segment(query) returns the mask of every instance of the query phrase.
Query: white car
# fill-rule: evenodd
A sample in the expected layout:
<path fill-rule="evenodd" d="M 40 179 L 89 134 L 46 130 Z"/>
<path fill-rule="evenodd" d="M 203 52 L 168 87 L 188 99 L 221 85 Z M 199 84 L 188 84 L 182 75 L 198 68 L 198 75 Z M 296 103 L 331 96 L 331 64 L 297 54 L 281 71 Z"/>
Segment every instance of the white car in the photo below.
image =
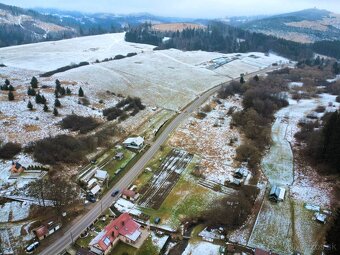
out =
<path fill-rule="evenodd" d="M 40 244 L 38 241 L 35 242 L 26 247 L 26 253 L 31 254 L 33 253 Z"/>

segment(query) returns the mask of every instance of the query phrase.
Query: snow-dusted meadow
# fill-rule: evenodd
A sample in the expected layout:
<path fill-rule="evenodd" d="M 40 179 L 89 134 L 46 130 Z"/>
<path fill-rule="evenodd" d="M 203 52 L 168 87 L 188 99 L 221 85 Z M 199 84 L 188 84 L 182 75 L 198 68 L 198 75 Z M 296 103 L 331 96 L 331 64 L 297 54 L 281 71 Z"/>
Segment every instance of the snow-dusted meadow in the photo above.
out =
<path fill-rule="evenodd" d="M 213 52 L 205 52 L 201 51 L 185 52 L 173 49 L 158 51 L 153 51 L 154 46 L 142 44 L 124 42 L 124 33 L 118 33 L 77 38 L 66 40 L 10 47 L 0 49 L 0 61 L 10 67 L 34 70 L 41 73 L 74 63 L 78 63 L 82 61 L 87 61 L 93 64 L 54 75 L 53 78 L 76 81 L 87 89 L 96 90 L 108 90 L 125 95 L 140 96 L 146 104 L 155 105 L 175 110 L 182 108 L 199 94 L 208 89 L 221 83 L 237 77 L 242 73 L 251 73 L 270 66 L 274 63 L 288 63 L 287 59 L 274 55 L 267 56 L 262 53 L 224 54 Z M 236 59 L 214 70 L 207 70 L 206 65 L 219 58 Z M 133 57 L 98 64 L 93 62 L 113 57 L 119 54 L 124 55 L 134 52 L 138 54 Z"/>
<path fill-rule="evenodd" d="M 213 181 L 223 185 L 226 181 L 231 180 L 235 169 L 234 158 L 236 154 L 236 147 L 241 144 L 241 137 L 237 129 L 230 129 L 231 115 L 227 114 L 230 107 L 234 107 L 238 110 L 242 110 L 241 99 L 237 96 L 236 96 L 227 100 L 221 100 L 222 104 L 220 105 L 214 103 L 213 109 L 203 120 L 191 117 L 183 123 L 170 139 L 168 143 L 172 146 L 183 148 L 187 150 L 191 153 L 199 156 L 201 159 L 200 166 L 201 164 L 202 173 L 207 180 Z M 229 144 L 231 139 L 236 139 L 233 145 Z"/>
<path fill-rule="evenodd" d="M 298 250 L 304 254 L 311 254 L 313 251 L 312 244 L 318 241 L 324 230 L 324 228 L 313 220 L 313 213 L 304 208 L 304 204 L 307 203 L 326 209 L 330 206 L 332 197 L 332 187 L 326 182 L 324 177 L 318 175 L 315 170 L 306 167 L 302 168 L 293 165 L 293 154 L 291 148 L 295 142 L 294 135 L 299 130 L 298 123 L 301 119 L 305 118 L 307 114 L 312 112 L 317 106 L 321 105 L 326 107 L 326 111 L 331 112 L 336 110 L 340 106 L 335 101 L 335 97 L 327 94 L 321 94 L 319 98 L 297 101 L 293 100 L 289 100 L 290 105 L 282 109 L 276 113 L 276 120 L 273 125 L 272 132 L 273 145 L 268 153 L 263 160 L 263 170 L 270 184 L 276 184 L 286 188 L 287 192 L 285 201 L 275 204 L 265 199 L 249 240 L 248 245 L 267 249 L 271 249 L 282 254 L 291 254 L 294 250 Z"/>

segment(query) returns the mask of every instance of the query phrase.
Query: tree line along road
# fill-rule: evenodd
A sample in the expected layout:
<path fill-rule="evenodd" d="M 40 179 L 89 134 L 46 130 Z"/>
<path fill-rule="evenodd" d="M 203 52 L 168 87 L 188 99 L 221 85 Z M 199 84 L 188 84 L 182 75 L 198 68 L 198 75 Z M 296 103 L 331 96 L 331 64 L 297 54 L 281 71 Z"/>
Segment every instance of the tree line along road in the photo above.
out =
<path fill-rule="evenodd" d="M 76 222 L 73 225 L 69 226 L 67 230 L 62 233 L 56 233 L 57 237 L 54 242 L 50 244 L 47 248 L 40 252 L 40 255 L 53 255 L 61 253 L 79 237 L 81 233 L 99 217 L 101 213 L 111 206 L 113 202 L 117 200 L 117 198 L 112 198 L 111 193 L 118 188 L 120 191 L 128 187 L 138 176 L 143 170 L 147 163 L 152 159 L 155 154 L 166 141 L 171 133 L 179 126 L 182 121 L 186 119 L 204 103 L 224 85 L 228 85 L 231 81 L 220 84 L 206 91 L 198 96 L 175 117 L 166 127 L 145 153 L 127 173 L 123 176 L 121 180 L 112 187 L 100 200 L 96 202 L 95 206 Z M 278 68 L 269 67 L 256 72 L 245 75 L 246 79 L 255 75 L 260 75 Z M 238 76 L 235 80 L 240 78 Z"/>

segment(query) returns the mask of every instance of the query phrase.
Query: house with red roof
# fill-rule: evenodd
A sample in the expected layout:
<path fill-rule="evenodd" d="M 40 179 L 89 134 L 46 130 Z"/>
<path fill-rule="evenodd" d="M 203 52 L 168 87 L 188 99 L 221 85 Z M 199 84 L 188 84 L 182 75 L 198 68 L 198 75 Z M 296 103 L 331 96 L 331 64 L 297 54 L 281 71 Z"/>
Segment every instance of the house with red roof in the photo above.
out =
<path fill-rule="evenodd" d="M 48 236 L 52 234 L 56 231 L 60 229 L 61 225 L 61 223 L 55 223 L 52 221 L 47 224 L 44 224 L 32 230 L 33 234 L 35 235 L 38 240 L 42 240 L 46 238 Z"/>
<path fill-rule="evenodd" d="M 12 162 L 12 166 L 10 170 L 12 174 L 20 174 L 26 170 L 27 169 L 20 164 L 21 163 L 16 162 Z"/>
<path fill-rule="evenodd" d="M 91 251 L 99 255 L 105 255 L 109 253 L 112 249 L 119 241 L 123 241 L 125 243 L 137 248 L 141 246 L 148 236 L 148 232 L 142 228 L 140 224 L 134 221 L 132 217 L 128 213 L 124 213 L 117 218 L 111 221 L 95 238 L 90 241 L 89 247 Z"/>

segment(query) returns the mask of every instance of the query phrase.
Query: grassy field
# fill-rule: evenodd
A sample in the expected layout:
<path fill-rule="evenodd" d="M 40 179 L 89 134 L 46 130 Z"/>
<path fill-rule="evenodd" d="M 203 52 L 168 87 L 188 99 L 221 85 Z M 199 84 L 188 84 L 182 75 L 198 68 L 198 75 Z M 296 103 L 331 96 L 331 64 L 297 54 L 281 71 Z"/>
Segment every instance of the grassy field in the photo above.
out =
<path fill-rule="evenodd" d="M 154 173 L 160 165 L 162 161 L 159 159 L 164 159 L 168 153 L 172 150 L 172 148 L 168 146 L 164 146 L 161 150 L 158 151 L 151 161 L 150 160 L 146 166 L 146 168 L 151 168 L 152 172 L 148 171 L 144 171 L 142 172 L 134 183 L 137 187 L 138 192 L 150 179 L 151 179 L 154 174 Z"/>
<path fill-rule="evenodd" d="M 138 249 L 133 248 L 133 247 L 122 242 L 119 242 L 115 248 L 111 251 L 110 255 L 158 255 L 159 253 L 156 247 L 153 245 L 151 237 L 149 237 L 144 243 L 141 248 L 137 250 Z"/>
<path fill-rule="evenodd" d="M 142 208 L 142 211 L 146 214 L 150 216 L 150 220 L 153 221 L 157 217 L 161 217 L 161 224 L 165 224 L 170 226 L 173 228 L 178 228 L 182 220 L 187 217 L 195 216 L 206 208 L 212 203 L 213 203 L 215 198 L 221 196 L 220 194 L 204 187 L 198 185 L 195 179 L 190 173 L 196 164 L 198 158 L 194 158 L 180 178 L 178 182 L 162 204 L 160 208 L 156 210 L 149 208 Z"/>
<path fill-rule="evenodd" d="M 116 150 L 114 149 L 111 155 L 111 157 L 115 157 L 113 156 L 118 152 L 123 152 L 124 154 L 124 158 L 121 160 L 113 160 L 108 164 L 103 167 L 103 169 L 107 171 L 110 177 L 110 180 L 114 179 L 116 177 L 115 173 L 120 167 L 121 169 L 125 168 L 128 163 L 133 159 L 136 154 L 136 153 L 126 149 Z"/>

